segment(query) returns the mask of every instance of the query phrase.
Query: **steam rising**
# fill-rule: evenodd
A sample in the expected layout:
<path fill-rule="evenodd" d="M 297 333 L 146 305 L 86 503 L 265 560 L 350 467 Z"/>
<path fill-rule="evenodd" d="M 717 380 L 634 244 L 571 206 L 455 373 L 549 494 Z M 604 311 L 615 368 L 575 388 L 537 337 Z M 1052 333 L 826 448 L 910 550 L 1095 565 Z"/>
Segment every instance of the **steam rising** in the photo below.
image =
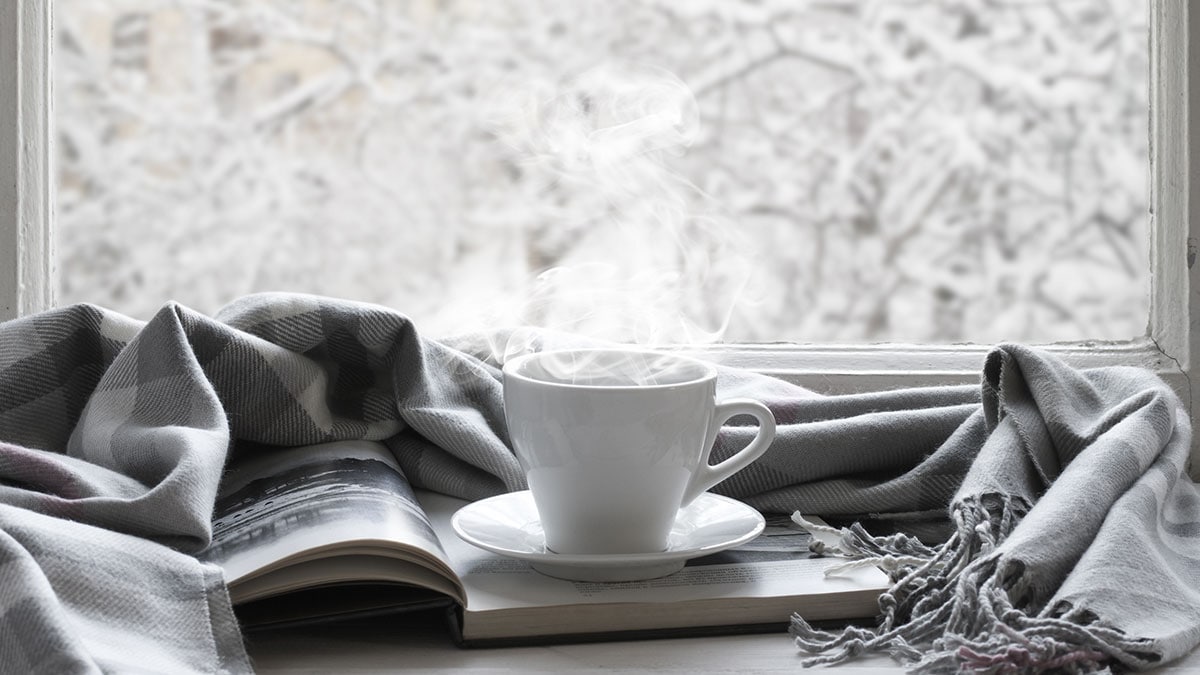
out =
<path fill-rule="evenodd" d="M 514 370 L 515 374 L 541 382 L 592 387 L 618 387 L 656 385 L 678 385 L 705 379 L 711 372 L 701 363 L 669 354 L 621 350 L 583 349 L 544 352 L 520 362 Z"/>
<path fill-rule="evenodd" d="M 491 117 L 493 134 L 511 151 L 516 168 L 538 177 L 539 190 L 530 206 L 552 214 L 565 214 L 524 253 L 537 273 L 519 306 L 506 308 L 521 325 L 568 332 L 606 341 L 647 346 L 720 341 L 751 272 L 733 224 L 723 218 L 710 198 L 669 165 L 700 137 L 699 107 L 687 84 L 660 68 L 610 64 L 591 69 L 563 83 L 527 85 L 498 100 Z M 492 350 L 499 361 L 530 350 L 530 331 L 516 330 Z M 588 259 L 579 251 L 619 251 L 609 259 Z M 723 271 L 718 277 L 711 262 L 721 256 Z M 688 298 L 703 297 L 703 306 L 685 306 Z M 728 265 L 731 259 L 742 260 L 742 265 Z M 699 287 L 703 293 L 685 292 Z"/>

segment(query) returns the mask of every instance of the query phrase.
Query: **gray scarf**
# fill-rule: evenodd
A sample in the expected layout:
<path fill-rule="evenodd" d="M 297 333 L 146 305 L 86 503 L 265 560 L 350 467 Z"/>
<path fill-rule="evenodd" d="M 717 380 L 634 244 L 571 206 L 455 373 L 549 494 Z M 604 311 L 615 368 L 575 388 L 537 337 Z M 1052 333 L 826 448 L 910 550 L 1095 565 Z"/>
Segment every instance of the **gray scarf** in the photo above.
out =
<path fill-rule="evenodd" d="M 210 541 L 212 507 L 223 467 L 236 440 L 290 446 L 356 438 L 385 441 L 414 485 L 470 499 L 523 488 L 525 478 L 507 445 L 497 365 L 487 345 L 496 335 L 441 341 L 423 340 L 404 316 L 386 308 L 309 296 L 272 294 L 246 297 L 211 318 L 170 303 L 147 323 L 84 304 L 0 324 L 0 626 L 0 667 L 9 672 L 124 670 L 247 672 L 250 668 L 219 570 L 195 559 Z M 825 397 L 775 379 L 723 368 L 718 382 L 723 395 L 751 395 L 769 404 L 779 423 L 778 439 L 764 457 L 717 489 L 769 512 L 812 514 L 868 523 L 845 530 L 840 550 L 891 569 L 895 586 L 881 599 L 882 626 L 825 634 L 796 619 L 797 643 L 821 662 L 881 648 L 920 662 L 927 670 L 1099 668 L 1116 662 L 1143 667 L 1178 657 L 1200 641 L 1200 507 L 1184 468 L 1191 433 L 1186 413 L 1168 387 L 1144 371 L 1128 369 L 1077 372 L 1042 352 L 1009 345 L 990 354 L 981 387 L 945 387 Z M 714 460 L 729 455 L 754 433 L 751 427 L 728 426 L 721 432 Z M 576 344 L 578 337 L 544 334 L 535 348 Z"/>
<path fill-rule="evenodd" d="M 927 547 L 905 536 L 872 537 L 859 526 L 843 530 L 842 552 L 889 566 L 894 585 L 881 600 L 882 622 L 876 629 L 850 628 L 837 635 L 816 630 L 796 616 L 792 631 L 801 649 L 815 655 L 808 662 L 832 663 L 864 651 L 888 651 L 926 673 L 1039 671 L 1086 672 L 1116 662 L 1135 669 L 1159 665 L 1189 652 L 1200 640 L 1200 499 L 1186 472 L 1191 433 L 1187 412 L 1171 389 L 1152 374 L 1132 368 L 1109 368 L 1077 372 L 1045 353 L 1017 346 L 1003 346 L 990 353 L 983 372 L 983 405 L 935 452 L 973 458 L 949 507 L 954 533 L 942 546 Z"/>

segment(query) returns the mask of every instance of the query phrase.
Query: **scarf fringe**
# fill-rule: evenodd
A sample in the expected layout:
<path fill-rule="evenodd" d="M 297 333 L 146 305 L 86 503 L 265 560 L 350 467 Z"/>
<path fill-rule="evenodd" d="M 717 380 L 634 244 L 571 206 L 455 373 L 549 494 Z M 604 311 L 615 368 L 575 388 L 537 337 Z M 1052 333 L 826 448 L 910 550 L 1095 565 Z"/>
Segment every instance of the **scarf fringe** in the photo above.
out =
<path fill-rule="evenodd" d="M 1044 671 L 1068 673 L 1105 672 L 1114 660 L 1128 664 L 1145 664 L 1144 643 L 1090 620 L 1083 611 L 1031 614 L 1028 608 L 1014 605 L 997 569 L 996 547 L 1006 539 L 1029 510 L 1023 500 L 999 495 L 987 495 L 957 503 L 952 513 L 957 532 L 940 547 L 931 548 L 904 533 L 875 538 L 858 524 L 839 530 L 810 523 L 797 512 L 792 519 L 813 533 L 838 536 L 837 545 L 821 545 L 814 536 L 813 552 L 830 552 L 852 559 L 847 563 L 834 566 L 827 575 L 852 567 L 876 565 L 886 570 L 893 585 L 879 597 L 881 620 L 876 628 L 849 626 L 837 633 L 816 629 L 798 615 L 792 616 L 791 633 L 799 650 L 807 655 L 801 662 L 805 667 L 836 664 L 866 653 L 887 653 L 894 659 L 911 664 L 913 673 L 936 675 L 965 672 L 990 673 L 1018 673 Z"/>

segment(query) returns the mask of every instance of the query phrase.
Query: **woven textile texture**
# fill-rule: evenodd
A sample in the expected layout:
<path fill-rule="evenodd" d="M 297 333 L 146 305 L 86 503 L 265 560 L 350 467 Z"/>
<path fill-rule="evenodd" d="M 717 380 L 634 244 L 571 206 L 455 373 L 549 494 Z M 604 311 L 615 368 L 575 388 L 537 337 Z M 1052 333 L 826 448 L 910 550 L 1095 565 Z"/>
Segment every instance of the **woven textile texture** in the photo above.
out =
<path fill-rule="evenodd" d="M 219 569 L 194 557 L 210 543 L 213 500 L 234 440 L 292 447 L 348 438 L 385 441 L 413 485 L 472 500 L 525 487 L 523 474 L 507 443 L 498 365 L 488 346 L 504 335 L 471 336 L 445 341 L 424 340 L 402 314 L 381 307 L 305 295 L 267 294 L 245 297 L 210 318 L 173 303 L 145 323 L 90 305 L 71 306 L 0 324 L 0 668 L 6 672 L 247 672 L 251 670 Z M 766 511 L 866 523 L 843 530 L 839 553 L 888 568 L 895 585 L 882 599 L 880 627 L 829 633 L 797 620 L 792 628 L 799 647 L 813 662 L 832 662 L 871 650 L 888 651 L 926 671 L 1089 670 L 1157 665 L 1180 656 L 1200 642 L 1200 499 L 1185 470 L 1191 433 L 1187 412 L 1173 392 L 1149 372 L 1124 368 L 1077 371 L 1039 350 L 1009 344 L 995 348 L 981 367 L 981 385 L 823 396 L 769 377 L 722 367 L 718 383 L 721 396 L 750 396 L 766 402 L 778 420 L 778 438 L 761 460 L 715 489 Z M 731 455 L 754 435 L 754 426 L 728 425 L 719 436 L 713 461 Z M 545 333 L 532 348 L 578 345 L 578 337 Z"/>

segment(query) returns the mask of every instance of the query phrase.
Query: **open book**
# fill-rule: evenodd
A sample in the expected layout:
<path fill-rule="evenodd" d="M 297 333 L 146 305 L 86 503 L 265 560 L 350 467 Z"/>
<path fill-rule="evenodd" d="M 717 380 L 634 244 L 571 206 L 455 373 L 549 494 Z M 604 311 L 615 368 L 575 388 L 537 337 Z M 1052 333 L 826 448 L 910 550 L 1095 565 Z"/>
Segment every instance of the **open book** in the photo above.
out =
<path fill-rule="evenodd" d="M 558 580 L 532 570 L 527 563 L 480 550 L 460 540 L 451 529 L 451 515 L 468 502 L 429 492 L 415 492 L 385 446 L 375 442 L 355 441 L 285 449 L 257 448 L 227 470 L 218 500 L 213 542 L 203 556 L 224 568 L 234 606 L 247 629 L 403 610 L 445 608 L 457 640 L 464 645 L 574 641 L 656 635 L 785 630 L 793 611 L 812 621 L 871 617 L 877 613 L 877 597 L 887 585 L 886 576 L 872 567 L 826 578 L 824 571 L 833 561 L 808 553 L 808 535 L 785 519 L 769 523 L 763 534 L 743 546 L 689 561 L 683 570 L 664 578 L 633 582 L 599 583 Z"/>

